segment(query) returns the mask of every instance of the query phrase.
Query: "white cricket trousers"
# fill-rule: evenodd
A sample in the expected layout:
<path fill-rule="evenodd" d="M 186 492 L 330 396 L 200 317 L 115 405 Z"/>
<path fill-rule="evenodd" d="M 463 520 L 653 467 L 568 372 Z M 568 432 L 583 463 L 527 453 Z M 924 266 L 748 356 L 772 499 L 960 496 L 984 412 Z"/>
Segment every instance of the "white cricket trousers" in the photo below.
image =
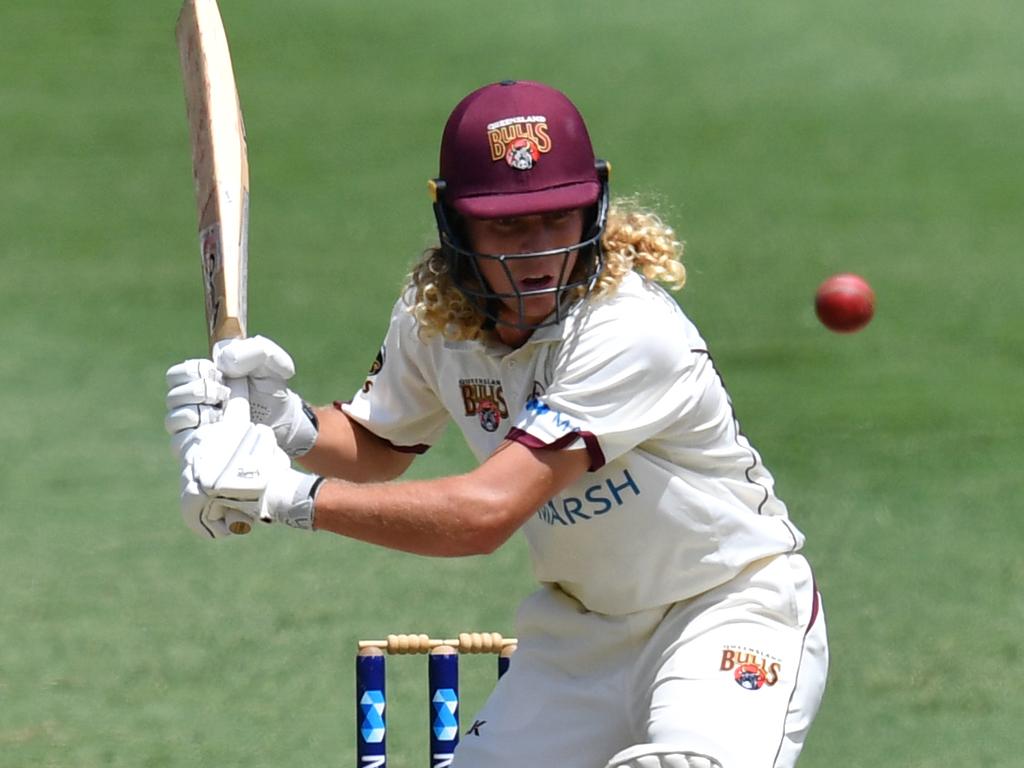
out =
<path fill-rule="evenodd" d="M 602 768 L 615 753 L 632 746 L 656 742 L 716 758 L 724 768 L 791 768 L 795 764 L 822 697 L 827 674 L 828 652 L 824 614 L 809 565 L 801 555 L 783 555 L 755 562 L 727 584 L 672 606 L 619 616 L 592 613 L 556 587 L 545 587 L 524 600 L 517 617 L 518 648 L 510 667 L 475 720 L 463 720 L 465 734 L 455 754 L 454 768 Z"/>

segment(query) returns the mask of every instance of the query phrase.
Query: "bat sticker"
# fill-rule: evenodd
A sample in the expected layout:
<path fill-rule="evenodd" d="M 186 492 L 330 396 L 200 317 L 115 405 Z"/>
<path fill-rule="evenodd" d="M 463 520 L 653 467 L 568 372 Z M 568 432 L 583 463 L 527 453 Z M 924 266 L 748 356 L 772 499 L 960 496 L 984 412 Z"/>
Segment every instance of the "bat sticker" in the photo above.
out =
<path fill-rule="evenodd" d="M 223 260 L 221 227 L 218 222 L 201 231 L 200 240 L 208 330 L 211 335 L 218 324 L 222 308 L 221 301 L 216 288 L 216 278 L 220 271 Z"/>

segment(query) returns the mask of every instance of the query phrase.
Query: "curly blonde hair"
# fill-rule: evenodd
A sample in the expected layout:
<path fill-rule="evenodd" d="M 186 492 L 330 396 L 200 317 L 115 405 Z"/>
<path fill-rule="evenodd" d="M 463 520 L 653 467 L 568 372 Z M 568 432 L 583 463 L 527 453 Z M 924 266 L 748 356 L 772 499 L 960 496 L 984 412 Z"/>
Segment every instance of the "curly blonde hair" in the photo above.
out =
<path fill-rule="evenodd" d="M 684 246 L 671 227 L 664 224 L 658 215 L 643 208 L 634 199 L 619 199 L 610 206 L 606 227 L 601 240 L 605 262 L 590 293 L 591 300 L 597 300 L 614 294 L 624 276 L 633 269 L 649 279 L 660 282 L 675 292 L 683 287 L 686 280 L 686 269 L 682 262 Z M 416 319 L 421 338 L 427 339 L 439 334 L 448 340 L 470 340 L 485 337 L 487 319 L 473 302 L 467 299 L 453 283 L 442 248 L 436 247 L 427 250 L 410 272 L 404 293 L 409 310 Z"/>

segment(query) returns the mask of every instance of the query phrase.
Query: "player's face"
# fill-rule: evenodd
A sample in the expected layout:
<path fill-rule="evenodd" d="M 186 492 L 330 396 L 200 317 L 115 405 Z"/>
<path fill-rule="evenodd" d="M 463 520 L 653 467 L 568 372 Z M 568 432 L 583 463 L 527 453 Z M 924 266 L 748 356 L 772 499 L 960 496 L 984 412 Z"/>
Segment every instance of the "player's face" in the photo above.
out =
<path fill-rule="evenodd" d="M 499 316 L 508 323 L 535 324 L 544 320 L 555 308 L 558 287 L 568 281 L 576 262 L 578 252 L 564 250 L 544 256 L 508 258 L 504 260 L 477 258 L 477 266 L 493 292 L 504 296 Z M 511 255 L 565 249 L 580 243 L 586 214 L 582 208 L 549 213 L 498 219 L 465 219 L 466 233 L 473 250 L 481 254 L 494 255 Z"/>

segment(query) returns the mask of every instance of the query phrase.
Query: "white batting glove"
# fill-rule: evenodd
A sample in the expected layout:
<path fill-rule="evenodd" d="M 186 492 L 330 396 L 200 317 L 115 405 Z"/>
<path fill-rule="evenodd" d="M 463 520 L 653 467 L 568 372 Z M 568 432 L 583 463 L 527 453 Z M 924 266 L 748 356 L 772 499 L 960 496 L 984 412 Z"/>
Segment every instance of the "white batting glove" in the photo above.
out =
<path fill-rule="evenodd" d="M 220 342 L 214 349 L 213 360 L 189 360 L 172 367 L 167 372 L 168 387 L 166 429 L 172 436 L 172 449 L 179 453 L 188 446 L 187 431 L 220 420 L 230 393 L 224 378 L 247 378 L 250 418 L 253 423 L 267 425 L 274 431 L 279 445 L 292 458 L 304 455 L 312 448 L 318 433 L 318 424 L 314 413 L 298 394 L 288 388 L 287 382 L 294 374 L 294 364 L 291 358 L 280 346 L 260 335 L 250 338 Z"/>
<path fill-rule="evenodd" d="M 187 526 L 203 538 L 223 538 L 231 535 L 225 520 L 229 511 L 238 511 L 255 521 L 267 523 L 279 522 L 295 528 L 312 529 L 314 499 L 322 478 L 292 470 L 288 457 L 277 444 L 272 430 L 264 425 L 239 425 L 221 422 L 202 426 L 195 430 L 183 460 L 181 483 L 181 511 Z"/>
<path fill-rule="evenodd" d="M 230 396 L 230 390 L 224 383 L 222 374 L 209 359 L 190 359 L 171 367 L 166 373 L 167 386 L 165 428 L 172 438 L 171 449 L 176 456 L 181 456 L 189 449 L 195 429 L 203 425 L 221 421 L 225 404 Z"/>

